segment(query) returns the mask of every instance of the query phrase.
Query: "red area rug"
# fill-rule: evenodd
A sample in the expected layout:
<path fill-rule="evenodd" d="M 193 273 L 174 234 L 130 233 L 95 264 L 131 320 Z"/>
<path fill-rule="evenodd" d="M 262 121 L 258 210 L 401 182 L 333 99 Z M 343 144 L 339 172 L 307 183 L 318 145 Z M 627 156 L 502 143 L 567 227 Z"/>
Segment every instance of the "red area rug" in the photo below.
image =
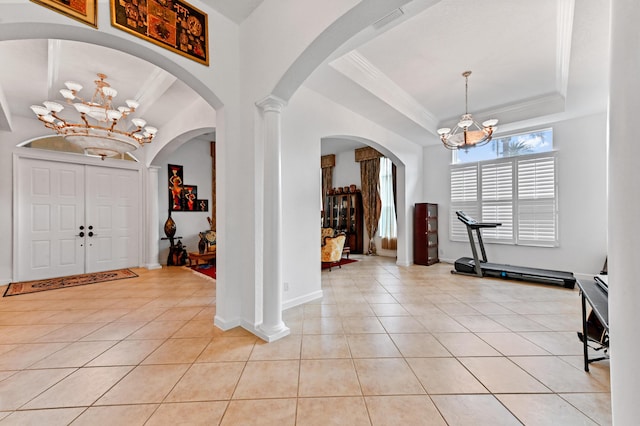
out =
<path fill-rule="evenodd" d="M 340 262 L 332 263 L 326 262 L 322 262 L 322 268 L 323 270 L 327 269 L 331 266 L 332 269 L 344 265 L 351 263 L 357 262 L 359 260 L 354 259 L 350 259 L 342 258 Z"/>
<path fill-rule="evenodd" d="M 5 292 L 4 297 L 37 292 L 48 290 L 64 288 L 84 285 L 116 280 L 137 277 L 138 275 L 128 269 L 101 272 L 46 279 L 21 282 L 14 283 L 10 283 Z"/>
<path fill-rule="evenodd" d="M 207 264 L 205 265 L 192 266 L 189 268 L 194 271 L 207 276 L 211 278 L 216 279 L 216 269 L 215 265 Z"/>

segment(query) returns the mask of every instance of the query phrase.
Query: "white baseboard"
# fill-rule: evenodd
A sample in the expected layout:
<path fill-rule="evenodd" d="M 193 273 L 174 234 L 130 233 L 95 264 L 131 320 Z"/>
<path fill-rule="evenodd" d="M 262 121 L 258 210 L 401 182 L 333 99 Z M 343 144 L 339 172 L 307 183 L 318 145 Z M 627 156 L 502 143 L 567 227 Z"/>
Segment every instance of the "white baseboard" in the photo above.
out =
<path fill-rule="evenodd" d="M 287 300 L 283 302 L 283 310 L 289 309 L 312 301 L 317 300 L 323 297 L 323 290 L 318 290 L 318 291 L 302 296 L 292 299 Z"/>
<path fill-rule="evenodd" d="M 221 329 L 221 330 L 226 331 L 231 329 L 242 325 L 241 320 L 239 319 L 230 320 L 226 320 L 216 315 L 214 319 L 214 325 Z"/>

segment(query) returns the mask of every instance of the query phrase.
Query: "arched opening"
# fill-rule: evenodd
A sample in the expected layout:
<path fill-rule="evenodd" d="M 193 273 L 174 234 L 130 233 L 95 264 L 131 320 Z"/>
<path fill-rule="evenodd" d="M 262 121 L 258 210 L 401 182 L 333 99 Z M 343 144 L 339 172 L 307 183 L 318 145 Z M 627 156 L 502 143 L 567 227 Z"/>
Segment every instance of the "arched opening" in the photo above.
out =
<path fill-rule="evenodd" d="M 407 249 L 410 241 L 407 229 L 406 218 L 408 213 L 406 204 L 405 171 L 406 167 L 402 159 L 387 148 L 372 140 L 352 135 L 332 135 L 321 138 L 321 155 L 337 154 L 336 176 L 340 179 L 337 183 L 345 183 L 344 179 L 356 180 L 356 184 L 360 188 L 360 167 L 353 157 L 356 149 L 367 147 L 373 148 L 391 161 L 396 166 L 397 174 L 396 210 L 398 227 L 397 250 L 380 250 L 381 245 L 379 237 L 374 236 L 379 254 L 397 258 L 398 264 L 409 264 Z M 364 236 L 365 240 L 371 237 L 365 231 Z"/>
<path fill-rule="evenodd" d="M 132 73 L 138 73 L 136 96 L 145 97 L 145 93 L 154 92 L 141 102 L 141 113 L 156 115 L 157 127 L 166 124 L 172 131 L 166 131 L 150 144 L 125 157 L 130 160 L 139 161 L 145 167 L 155 164 L 159 152 L 168 147 L 176 148 L 193 137 L 214 131 L 217 126 L 215 109 L 224 106 L 210 86 L 204 84 L 198 75 L 179 64 L 180 58 L 172 59 L 170 54 L 162 54 L 150 47 L 104 31 L 97 31 L 71 25 L 44 23 L 38 25 L 0 24 L 1 48 L 16 55 L 3 55 L 9 65 L 23 56 L 34 61 L 17 71 L 15 79 L 21 86 L 6 85 L 4 94 L 8 98 L 12 95 L 6 87 L 23 96 L 24 108 L 18 108 L 10 102 L 12 121 L 8 139 L 10 145 L 7 149 L 31 148 L 53 150 L 69 154 L 82 154 L 59 137 L 37 137 L 49 132 L 30 113 L 28 105 L 48 100 L 63 99 L 56 90 L 65 87 L 58 80 L 74 79 L 87 68 L 89 73 L 101 72 L 120 80 L 114 86 L 123 93 L 129 84 L 128 80 Z M 159 225 L 159 221 L 166 219 L 156 212 L 166 210 L 144 189 L 141 196 L 147 212 L 141 244 L 146 247 L 141 264 L 146 265 L 158 262 L 152 258 L 159 242 L 150 230 Z M 10 176 L 10 155 L 5 157 L 5 169 Z M 90 98 L 92 88 L 86 83 L 84 96 Z M 185 119 L 194 116 L 193 109 L 199 111 L 198 118 L 192 121 Z M 166 97 L 168 101 L 159 107 L 161 97 Z M 24 46 L 36 47 L 33 51 Z M 158 111 L 152 112 L 152 107 L 156 107 Z M 87 53 L 78 55 L 79 50 Z M 49 90 L 41 91 L 47 85 Z M 211 182 L 209 174 L 206 179 Z"/>

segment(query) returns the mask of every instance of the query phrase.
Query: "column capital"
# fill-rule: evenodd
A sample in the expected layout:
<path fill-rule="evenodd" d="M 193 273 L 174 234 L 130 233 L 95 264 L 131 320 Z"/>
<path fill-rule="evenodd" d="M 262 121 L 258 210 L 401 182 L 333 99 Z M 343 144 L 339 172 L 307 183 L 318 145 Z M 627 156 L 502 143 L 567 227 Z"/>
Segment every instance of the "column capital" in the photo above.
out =
<path fill-rule="evenodd" d="M 282 109 L 287 106 L 287 101 L 284 100 L 274 95 L 270 95 L 265 98 L 257 102 L 256 101 L 256 106 L 260 107 L 263 111 L 268 112 L 268 111 L 273 112 L 278 112 L 278 113 L 282 112 Z"/>

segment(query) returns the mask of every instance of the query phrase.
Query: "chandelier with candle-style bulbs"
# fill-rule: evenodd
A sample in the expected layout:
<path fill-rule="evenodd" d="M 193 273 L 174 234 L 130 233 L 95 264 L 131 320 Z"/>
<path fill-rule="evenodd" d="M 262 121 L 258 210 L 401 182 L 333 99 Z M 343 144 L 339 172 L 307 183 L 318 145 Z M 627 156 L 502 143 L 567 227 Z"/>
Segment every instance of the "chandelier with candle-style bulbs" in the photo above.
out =
<path fill-rule="evenodd" d="M 157 128 L 147 125 L 145 120 L 137 117 L 126 120 L 140 105 L 134 100 L 125 100 L 126 106 L 112 107 L 112 100 L 117 94 L 117 90 L 111 87 L 106 80 L 107 76 L 100 73 L 95 81 L 96 89 L 90 101 L 77 96 L 82 88 L 80 84 L 70 81 L 65 82 L 66 89 L 61 89 L 60 92 L 67 102 L 72 105 L 80 115 L 80 120 L 72 121 L 62 116 L 64 106 L 59 103 L 51 101 L 46 101 L 41 105 L 34 105 L 30 107 L 47 128 L 52 129 L 71 143 L 82 148 L 86 154 L 98 156 L 103 158 L 118 156 L 135 150 L 140 146 L 152 141 L 157 132 Z"/>
<path fill-rule="evenodd" d="M 461 74 L 465 79 L 465 112 L 456 126 L 453 131 L 449 128 L 441 128 L 437 130 L 442 142 L 446 148 L 453 150 L 462 149 L 467 149 L 471 147 L 484 145 L 490 141 L 498 123 L 498 119 L 491 119 L 484 121 L 481 125 L 473 119 L 472 114 L 468 113 L 468 78 L 472 72 L 466 71 Z"/>

